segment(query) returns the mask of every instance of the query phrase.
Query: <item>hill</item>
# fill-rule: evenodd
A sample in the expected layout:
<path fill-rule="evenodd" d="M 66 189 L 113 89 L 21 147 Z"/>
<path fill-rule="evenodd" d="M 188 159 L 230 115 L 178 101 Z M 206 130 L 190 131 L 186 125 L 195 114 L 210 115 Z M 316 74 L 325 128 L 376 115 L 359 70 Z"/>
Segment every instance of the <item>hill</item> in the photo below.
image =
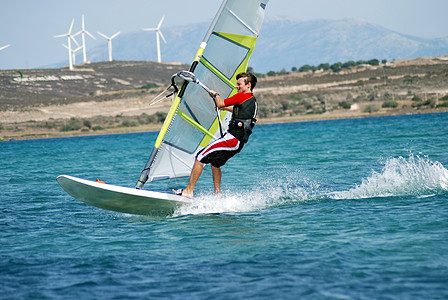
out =
<path fill-rule="evenodd" d="M 250 62 L 255 71 L 265 73 L 271 70 L 277 71 L 283 69 L 290 70 L 292 66 L 299 67 L 306 64 L 316 65 L 322 63 L 332 63 L 353 60 L 365 60 L 374 58 L 390 60 L 397 59 L 408 59 L 448 54 L 448 38 L 427 39 L 401 34 L 383 27 L 360 20 L 351 18 L 336 20 L 322 20 L 300 21 L 277 17 L 267 17 L 263 25 L 257 45 Z M 205 34 L 210 22 L 204 22 L 190 25 L 170 27 L 163 29 L 164 35 L 169 43 L 161 45 L 163 60 L 181 62 L 189 64 Z M 142 32 L 122 33 L 114 41 L 114 60 L 156 61 L 155 35 L 151 32 Z M 107 44 L 105 43 L 89 51 L 89 59 L 94 62 L 107 60 Z"/>
<path fill-rule="evenodd" d="M 124 61 L 114 61 L 88 64 L 76 67 L 72 72 L 68 68 L 50 69 L 4 70 L 0 70 L 0 84 L 2 93 L 0 93 L 0 106 L 3 111 L 10 106 L 17 107 L 34 105 L 65 104 L 75 102 L 89 101 L 94 97 L 96 101 L 102 101 L 118 97 L 110 95 L 120 90 L 120 98 L 124 93 L 128 96 L 141 94 L 149 87 L 165 85 L 170 76 L 179 70 L 188 69 L 188 66 L 177 63 L 166 63 L 160 64 L 152 62 Z"/>
<path fill-rule="evenodd" d="M 170 101 L 161 102 L 154 106 L 149 106 L 150 101 L 168 85 L 170 76 L 179 70 L 188 69 L 187 65 L 168 63 L 159 64 L 148 62 L 115 61 L 111 62 L 95 63 L 77 67 L 73 72 L 66 68 L 16 71 L 7 70 L 0 71 L 0 137 L 13 138 L 27 138 L 155 130 L 159 128 L 170 105 Z M 268 76 L 261 74 L 256 90 L 256 94 L 259 101 L 259 123 L 331 119 L 413 113 L 438 112 L 448 111 L 448 57 L 443 56 L 404 60 L 399 60 L 375 66 L 361 65 L 337 72 L 320 70 L 305 72 L 282 73 L 282 75 Z"/>

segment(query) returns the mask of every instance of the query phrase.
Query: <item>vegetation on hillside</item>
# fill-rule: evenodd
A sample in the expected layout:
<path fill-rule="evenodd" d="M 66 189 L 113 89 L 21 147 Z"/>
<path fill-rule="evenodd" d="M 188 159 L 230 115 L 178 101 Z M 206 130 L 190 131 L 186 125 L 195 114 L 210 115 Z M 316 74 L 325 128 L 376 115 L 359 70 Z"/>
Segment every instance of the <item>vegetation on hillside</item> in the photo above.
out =
<path fill-rule="evenodd" d="M 281 75 L 285 75 L 296 72 L 307 72 L 326 71 L 330 70 L 337 73 L 345 69 L 351 69 L 358 66 L 376 66 L 380 65 L 380 61 L 377 59 L 373 59 L 369 60 L 348 61 L 343 63 L 341 62 L 337 62 L 332 64 L 326 63 L 322 63 L 317 66 L 314 66 L 306 64 L 298 68 L 296 67 L 292 67 L 290 72 L 285 69 L 280 70 L 276 71 L 271 70 L 265 74 L 261 73 L 255 73 L 260 77 Z M 252 72 L 254 71 L 252 67 L 248 67 L 248 71 Z M 382 64 L 386 64 L 387 60 L 383 59 L 381 62 Z"/>

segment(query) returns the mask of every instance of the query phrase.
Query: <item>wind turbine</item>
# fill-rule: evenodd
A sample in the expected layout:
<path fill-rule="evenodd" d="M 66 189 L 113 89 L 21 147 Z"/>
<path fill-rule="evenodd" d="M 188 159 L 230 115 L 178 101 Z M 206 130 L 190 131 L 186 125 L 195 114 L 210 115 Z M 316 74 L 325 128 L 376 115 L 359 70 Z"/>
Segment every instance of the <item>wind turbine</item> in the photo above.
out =
<path fill-rule="evenodd" d="M 112 61 L 112 39 L 119 35 L 121 33 L 119 32 L 116 33 L 110 37 L 108 37 L 102 33 L 100 32 L 97 33 L 99 34 L 108 40 L 109 59 L 109 61 Z"/>
<path fill-rule="evenodd" d="M 72 52 L 71 49 L 71 42 L 72 38 L 76 43 L 76 41 L 71 34 L 71 32 L 73 28 L 74 23 L 74 19 L 73 19 L 69 28 L 69 29 L 68 33 L 60 35 L 54 36 L 54 38 L 65 37 L 67 37 L 68 41 L 68 46 L 67 46 L 69 57 L 69 69 L 72 70 L 73 70 Z"/>
<path fill-rule="evenodd" d="M 160 37 L 162 38 L 165 43 L 167 43 L 160 29 L 165 17 L 166 16 L 163 16 L 160 21 L 157 27 L 155 28 L 147 28 L 142 30 L 147 31 L 154 31 L 156 32 L 157 50 L 158 63 L 160 63 L 162 62 L 161 58 L 160 41 Z"/>
<path fill-rule="evenodd" d="M 85 34 L 89 35 L 90 37 L 96 40 L 96 38 L 90 33 L 86 30 L 85 31 L 85 26 L 84 13 L 82 16 L 82 27 L 81 31 L 77 32 L 74 36 L 81 34 L 82 39 L 83 57 L 83 62 L 84 64 L 87 62 L 86 53 L 86 47 L 85 38 Z"/>
<path fill-rule="evenodd" d="M 2 47 L 0 47 L 0 51 L 7 48 L 11 46 L 9 43 L 8 45 L 6 45 Z"/>
<path fill-rule="evenodd" d="M 68 45 L 62 44 L 62 46 L 69 50 L 71 52 L 73 65 L 77 64 L 76 63 L 76 52 L 82 49 L 83 47 L 78 45 L 78 48 L 77 48 L 73 50 L 74 49 L 69 49 Z"/>

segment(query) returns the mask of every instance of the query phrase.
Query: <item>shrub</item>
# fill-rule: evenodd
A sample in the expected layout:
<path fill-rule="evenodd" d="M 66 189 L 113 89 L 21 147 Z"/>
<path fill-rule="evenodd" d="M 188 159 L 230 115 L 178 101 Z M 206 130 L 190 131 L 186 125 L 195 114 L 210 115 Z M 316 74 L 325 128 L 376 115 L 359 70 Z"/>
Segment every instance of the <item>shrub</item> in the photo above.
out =
<path fill-rule="evenodd" d="M 373 60 L 369 60 L 368 63 L 369 64 L 373 66 L 375 66 L 379 65 L 379 60 L 377 59 L 371 59 Z"/>
<path fill-rule="evenodd" d="M 335 63 L 330 66 L 331 70 L 336 73 L 342 70 L 342 63 L 340 62 L 336 63 Z"/>
<path fill-rule="evenodd" d="M 63 125 L 60 131 L 73 131 L 80 130 L 82 127 L 82 122 L 76 118 L 72 117 L 69 122 L 68 124 Z"/>
<path fill-rule="evenodd" d="M 346 101 L 342 101 L 338 103 L 340 107 L 342 107 L 344 109 L 349 109 L 351 108 L 351 104 L 348 102 Z"/>
<path fill-rule="evenodd" d="M 398 102 L 397 102 L 393 100 L 387 100 L 383 102 L 382 107 L 385 108 L 394 108 L 398 107 Z"/>
<path fill-rule="evenodd" d="M 426 106 L 435 107 L 435 100 L 433 99 L 429 99 L 425 101 L 424 101 L 422 105 L 422 106 Z"/>
<path fill-rule="evenodd" d="M 299 68 L 299 72 L 305 72 L 312 71 L 313 69 L 313 67 L 309 65 L 304 65 Z"/>
<path fill-rule="evenodd" d="M 370 104 L 366 106 L 363 110 L 364 113 L 373 113 L 379 111 L 379 108 L 374 104 Z"/>
<path fill-rule="evenodd" d="M 55 128 L 55 123 L 53 122 L 45 122 L 43 125 L 43 127 L 47 129 L 51 129 Z"/>
<path fill-rule="evenodd" d="M 157 122 L 163 123 L 165 121 L 166 115 L 165 113 L 161 112 L 157 112 L 153 115 L 155 115 Z"/>
<path fill-rule="evenodd" d="M 268 117 L 269 113 L 269 108 L 267 106 L 263 105 L 264 106 L 260 106 L 259 109 L 258 114 L 260 118 Z"/>
<path fill-rule="evenodd" d="M 122 122 L 122 126 L 127 127 L 135 127 L 137 126 L 137 122 L 128 118 L 127 118 Z"/>
<path fill-rule="evenodd" d="M 83 122 L 83 126 L 88 128 L 91 129 L 92 127 L 91 121 L 89 120 L 84 120 Z"/>
<path fill-rule="evenodd" d="M 141 89 L 149 89 L 158 87 L 160 85 L 158 85 L 154 83 L 149 83 L 141 87 Z"/>
<path fill-rule="evenodd" d="M 152 116 L 145 114 L 147 113 L 143 113 L 143 114 L 137 117 L 137 120 L 139 124 L 148 124 L 156 122 L 156 118 L 155 115 L 150 115 Z"/>
<path fill-rule="evenodd" d="M 448 102 L 443 102 L 445 103 L 438 104 L 437 107 L 437 108 L 441 107 L 439 108 L 444 107 L 448 107 Z"/>
<path fill-rule="evenodd" d="M 281 70 L 276 73 L 278 75 L 286 75 L 290 73 L 288 72 L 284 69 Z"/>
<path fill-rule="evenodd" d="M 323 64 L 319 64 L 317 68 L 326 71 L 330 69 L 330 64 L 328 63 L 321 63 Z"/>
<path fill-rule="evenodd" d="M 356 62 L 352 61 L 348 61 L 348 62 L 343 63 L 341 67 L 343 68 L 347 68 L 349 69 L 356 66 Z"/>

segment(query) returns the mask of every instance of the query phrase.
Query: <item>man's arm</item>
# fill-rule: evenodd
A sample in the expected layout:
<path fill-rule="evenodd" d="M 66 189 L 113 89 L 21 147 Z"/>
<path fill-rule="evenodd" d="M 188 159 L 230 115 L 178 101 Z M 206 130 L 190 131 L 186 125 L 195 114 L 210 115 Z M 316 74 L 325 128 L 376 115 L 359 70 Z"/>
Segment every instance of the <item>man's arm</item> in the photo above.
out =
<path fill-rule="evenodd" d="M 210 94 L 214 100 L 218 108 L 221 108 L 219 109 L 226 107 L 224 100 L 218 93 L 213 90 L 212 90 Z"/>

